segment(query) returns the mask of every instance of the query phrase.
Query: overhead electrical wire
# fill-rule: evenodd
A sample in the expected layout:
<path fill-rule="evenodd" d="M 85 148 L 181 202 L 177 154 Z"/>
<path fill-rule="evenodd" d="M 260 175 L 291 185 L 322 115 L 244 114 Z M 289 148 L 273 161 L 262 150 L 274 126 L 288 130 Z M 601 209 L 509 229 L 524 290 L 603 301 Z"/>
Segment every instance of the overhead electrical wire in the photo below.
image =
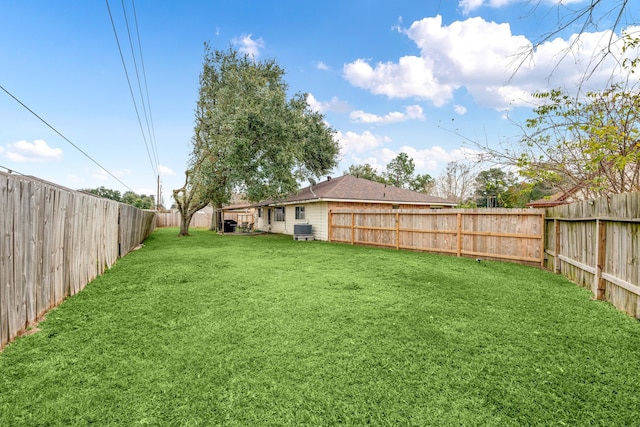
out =
<path fill-rule="evenodd" d="M 86 157 L 125 187 L 131 191 L 135 193 L 132 189 L 88 154 L 70 140 L 54 127 L 15 96 L 10 92 L 6 88 L 0 84 L 0 88 L 23 107 L 36 117 L 43 123 L 47 126 Z"/>
<path fill-rule="evenodd" d="M 145 120 L 152 154 L 155 160 L 156 171 L 158 166 L 156 149 L 152 135 L 149 118 L 149 114 L 147 113 L 148 93 L 147 94 L 147 102 L 145 102 L 145 98 L 140 80 L 140 75 L 136 58 L 133 40 L 132 40 L 130 27 L 125 5 L 124 0 L 121 1 L 128 39 L 137 82 Z M 140 47 L 139 34 L 138 34 L 138 44 Z M 132 7 L 135 8 L 135 5 L 132 0 Z M 142 56 L 140 52 L 140 59 L 142 62 Z M 137 19 L 136 24 L 137 26 Z"/>
<path fill-rule="evenodd" d="M 152 146 L 155 152 L 155 156 L 156 166 L 159 166 L 159 159 L 157 143 L 152 112 L 146 75 L 146 71 L 143 57 L 141 41 L 139 30 L 135 5 L 134 0 L 131 0 L 132 6 L 137 39 L 143 79 L 144 83 L 148 109 L 149 113 L 149 118 L 151 126 L 151 130 L 150 137 L 151 135 Z"/>
<path fill-rule="evenodd" d="M 109 4 L 109 0 L 105 0 L 117 45 L 127 81 L 130 93 L 134 106 L 135 111 L 142 135 L 152 170 L 154 173 L 154 179 L 158 175 L 157 168 L 154 164 L 149 147 L 140 116 L 139 110 L 136 101 L 127 69 L 126 64 L 122 50 L 117 33 L 116 27 L 113 18 Z"/>

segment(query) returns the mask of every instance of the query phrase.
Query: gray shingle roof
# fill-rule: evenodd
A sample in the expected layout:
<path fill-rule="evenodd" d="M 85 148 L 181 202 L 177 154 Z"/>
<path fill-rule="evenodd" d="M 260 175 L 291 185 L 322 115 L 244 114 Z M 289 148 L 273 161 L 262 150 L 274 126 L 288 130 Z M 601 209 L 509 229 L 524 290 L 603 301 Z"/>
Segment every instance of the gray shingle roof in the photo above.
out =
<path fill-rule="evenodd" d="M 316 200 L 347 200 L 365 202 L 380 202 L 414 204 L 422 204 L 452 206 L 456 205 L 456 202 L 446 199 L 391 186 L 349 175 L 339 177 L 326 180 L 309 187 L 302 188 L 296 193 L 276 202 L 272 201 L 266 201 L 257 205 L 263 205 L 274 203 L 310 202 Z"/>

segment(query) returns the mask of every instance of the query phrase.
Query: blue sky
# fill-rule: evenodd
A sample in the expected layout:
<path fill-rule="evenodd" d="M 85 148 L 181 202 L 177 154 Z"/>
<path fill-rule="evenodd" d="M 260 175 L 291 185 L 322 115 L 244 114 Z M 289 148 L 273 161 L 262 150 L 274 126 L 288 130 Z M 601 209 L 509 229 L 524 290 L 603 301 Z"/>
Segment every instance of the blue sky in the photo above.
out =
<path fill-rule="evenodd" d="M 0 0 L 0 84 L 107 170 L 108 174 L 5 93 L 0 90 L 0 166 L 76 189 L 102 187 L 155 195 L 156 173 L 160 173 L 165 204 L 171 205 L 171 190 L 182 185 L 188 155 L 205 40 L 220 50 L 231 46 L 261 59 L 273 58 L 285 69 L 290 91 L 308 93 L 311 106 L 323 113 L 341 141 L 341 160 L 333 175 L 339 175 L 352 164 L 369 163 L 381 169 L 402 150 L 414 158 L 419 173 L 439 174 L 449 161 L 461 160 L 478 149 L 469 140 L 496 146 L 518 135 L 518 126 L 531 112 L 530 92 L 561 86 L 571 89 L 581 80 L 588 64 L 608 39 L 613 16 L 602 18 L 559 66 L 557 62 L 579 28 L 571 27 L 537 49 L 532 59 L 515 70 L 516 53 L 556 27 L 558 16 L 587 3 L 579 0 L 565 0 L 559 9 L 556 1 L 474 0 L 410 0 L 235 1 L 135 1 L 136 32 L 132 0 L 108 1 L 143 125 L 138 121 L 105 1 L 67 0 Z M 139 75 L 143 75 L 136 35 L 140 38 L 148 104 L 153 127 L 147 126 L 125 24 L 123 2 L 132 33 Z M 598 90 L 615 71 L 615 61 L 610 57 L 586 85 Z M 630 0 L 621 29 L 638 23 L 640 0 Z"/>

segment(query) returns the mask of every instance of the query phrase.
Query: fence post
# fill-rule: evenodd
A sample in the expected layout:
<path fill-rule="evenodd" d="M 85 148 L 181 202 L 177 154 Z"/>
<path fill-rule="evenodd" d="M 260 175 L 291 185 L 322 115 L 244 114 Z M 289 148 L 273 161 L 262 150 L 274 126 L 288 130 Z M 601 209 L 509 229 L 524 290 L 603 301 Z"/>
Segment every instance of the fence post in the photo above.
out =
<path fill-rule="evenodd" d="M 561 270 L 560 265 L 560 221 L 556 218 L 554 218 L 554 240 L 555 238 L 554 251 L 555 255 L 554 270 L 555 273 L 560 273 Z"/>
<path fill-rule="evenodd" d="M 596 234 L 597 238 L 596 249 L 596 273 L 594 277 L 593 291 L 597 300 L 604 300 L 606 292 L 606 284 L 602 276 L 603 271 L 606 258 L 606 223 L 599 219 L 596 219 Z"/>
<path fill-rule="evenodd" d="M 461 257 L 462 247 L 462 214 L 458 212 L 457 217 L 457 257 Z"/>
<path fill-rule="evenodd" d="M 353 211 L 351 214 L 351 244 L 353 245 L 355 241 L 355 214 Z"/>
<path fill-rule="evenodd" d="M 395 229 L 396 237 L 396 250 L 399 250 L 400 248 L 400 234 L 399 236 L 400 230 L 400 221 L 399 214 L 397 211 L 395 215 L 396 225 L 396 231 Z"/>
<path fill-rule="evenodd" d="M 329 209 L 328 216 L 328 242 L 331 242 L 332 240 L 333 219 L 333 213 L 331 209 Z"/>
<path fill-rule="evenodd" d="M 541 235 L 540 250 L 541 264 L 541 268 L 545 268 L 545 252 L 546 222 L 545 215 L 544 211 L 541 215 Z"/>

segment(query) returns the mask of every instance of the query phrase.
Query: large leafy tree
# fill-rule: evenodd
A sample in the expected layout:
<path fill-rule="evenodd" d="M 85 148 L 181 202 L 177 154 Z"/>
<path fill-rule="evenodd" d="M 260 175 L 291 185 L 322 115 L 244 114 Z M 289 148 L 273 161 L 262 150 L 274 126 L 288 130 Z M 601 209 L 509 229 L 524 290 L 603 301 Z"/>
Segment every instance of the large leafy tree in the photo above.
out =
<path fill-rule="evenodd" d="M 92 194 L 101 197 L 120 202 L 122 201 L 122 197 L 121 192 L 117 190 L 109 189 L 103 186 L 95 188 L 91 189 L 91 188 L 80 189 L 79 191 Z"/>
<path fill-rule="evenodd" d="M 199 200 L 208 199 L 217 210 L 214 227 L 219 229 L 221 225 L 220 207 L 228 201 L 234 191 L 245 193 L 250 201 L 281 197 L 298 189 L 298 183 L 306 178 L 322 176 L 336 166 L 340 147 L 334 138 L 334 131 L 326 125 L 323 116 L 309 109 L 306 95 L 299 93 L 288 99 L 283 69 L 273 60 L 258 61 L 247 55 L 243 55 L 232 49 L 215 51 L 206 44 L 199 91 L 189 173 L 183 193 L 197 190 Z"/>
<path fill-rule="evenodd" d="M 386 165 L 386 173 L 385 175 L 388 183 L 399 188 L 408 188 L 414 180 L 415 164 L 413 159 L 405 153 L 401 152 Z"/>
<path fill-rule="evenodd" d="M 384 175 L 377 172 L 375 168 L 368 163 L 361 165 L 350 165 L 348 169 L 342 173 L 377 182 L 386 183 L 386 179 Z"/>
<path fill-rule="evenodd" d="M 379 173 L 368 163 L 361 165 L 352 165 L 343 173 L 377 182 L 388 184 L 397 187 L 425 193 L 431 193 L 434 185 L 434 179 L 428 174 L 415 174 L 415 164 L 413 159 L 408 154 L 401 152 L 387 164 L 385 173 Z"/>
<path fill-rule="evenodd" d="M 122 202 L 136 207 L 140 209 L 155 209 L 155 197 L 152 195 L 137 194 L 136 192 L 128 191 L 123 194 L 122 198 Z"/>
<path fill-rule="evenodd" d="M 138 194 L 132 191 L 128 191 L 122 194 L 117 190 L 108 189 L 102 186 L 92 189 L 81 189 L 80 191 L 96 195 L 97 196 L 134 206 L 140 209 L 155 209 L 155 197 L 151 195 Z"/>
<path fill-rule="evenodd" d="M 490 169 L 479 172 L 475 179 L 475 202 L 478 207 L 516 207 L 519 201 L 517 196 L 518 194 L 518 181 L 512 172 L 506 172 L 499 168 L 490 168 Z"/>
<path fill-rule="evenodd" d="M 435 179 L 431 175 L 427 174 L 416 174 L 413 178 L 410 184 L 409 188 L 414 191 L 428 194 L 432 194 L 434 190 L 435 186 Z"/>

